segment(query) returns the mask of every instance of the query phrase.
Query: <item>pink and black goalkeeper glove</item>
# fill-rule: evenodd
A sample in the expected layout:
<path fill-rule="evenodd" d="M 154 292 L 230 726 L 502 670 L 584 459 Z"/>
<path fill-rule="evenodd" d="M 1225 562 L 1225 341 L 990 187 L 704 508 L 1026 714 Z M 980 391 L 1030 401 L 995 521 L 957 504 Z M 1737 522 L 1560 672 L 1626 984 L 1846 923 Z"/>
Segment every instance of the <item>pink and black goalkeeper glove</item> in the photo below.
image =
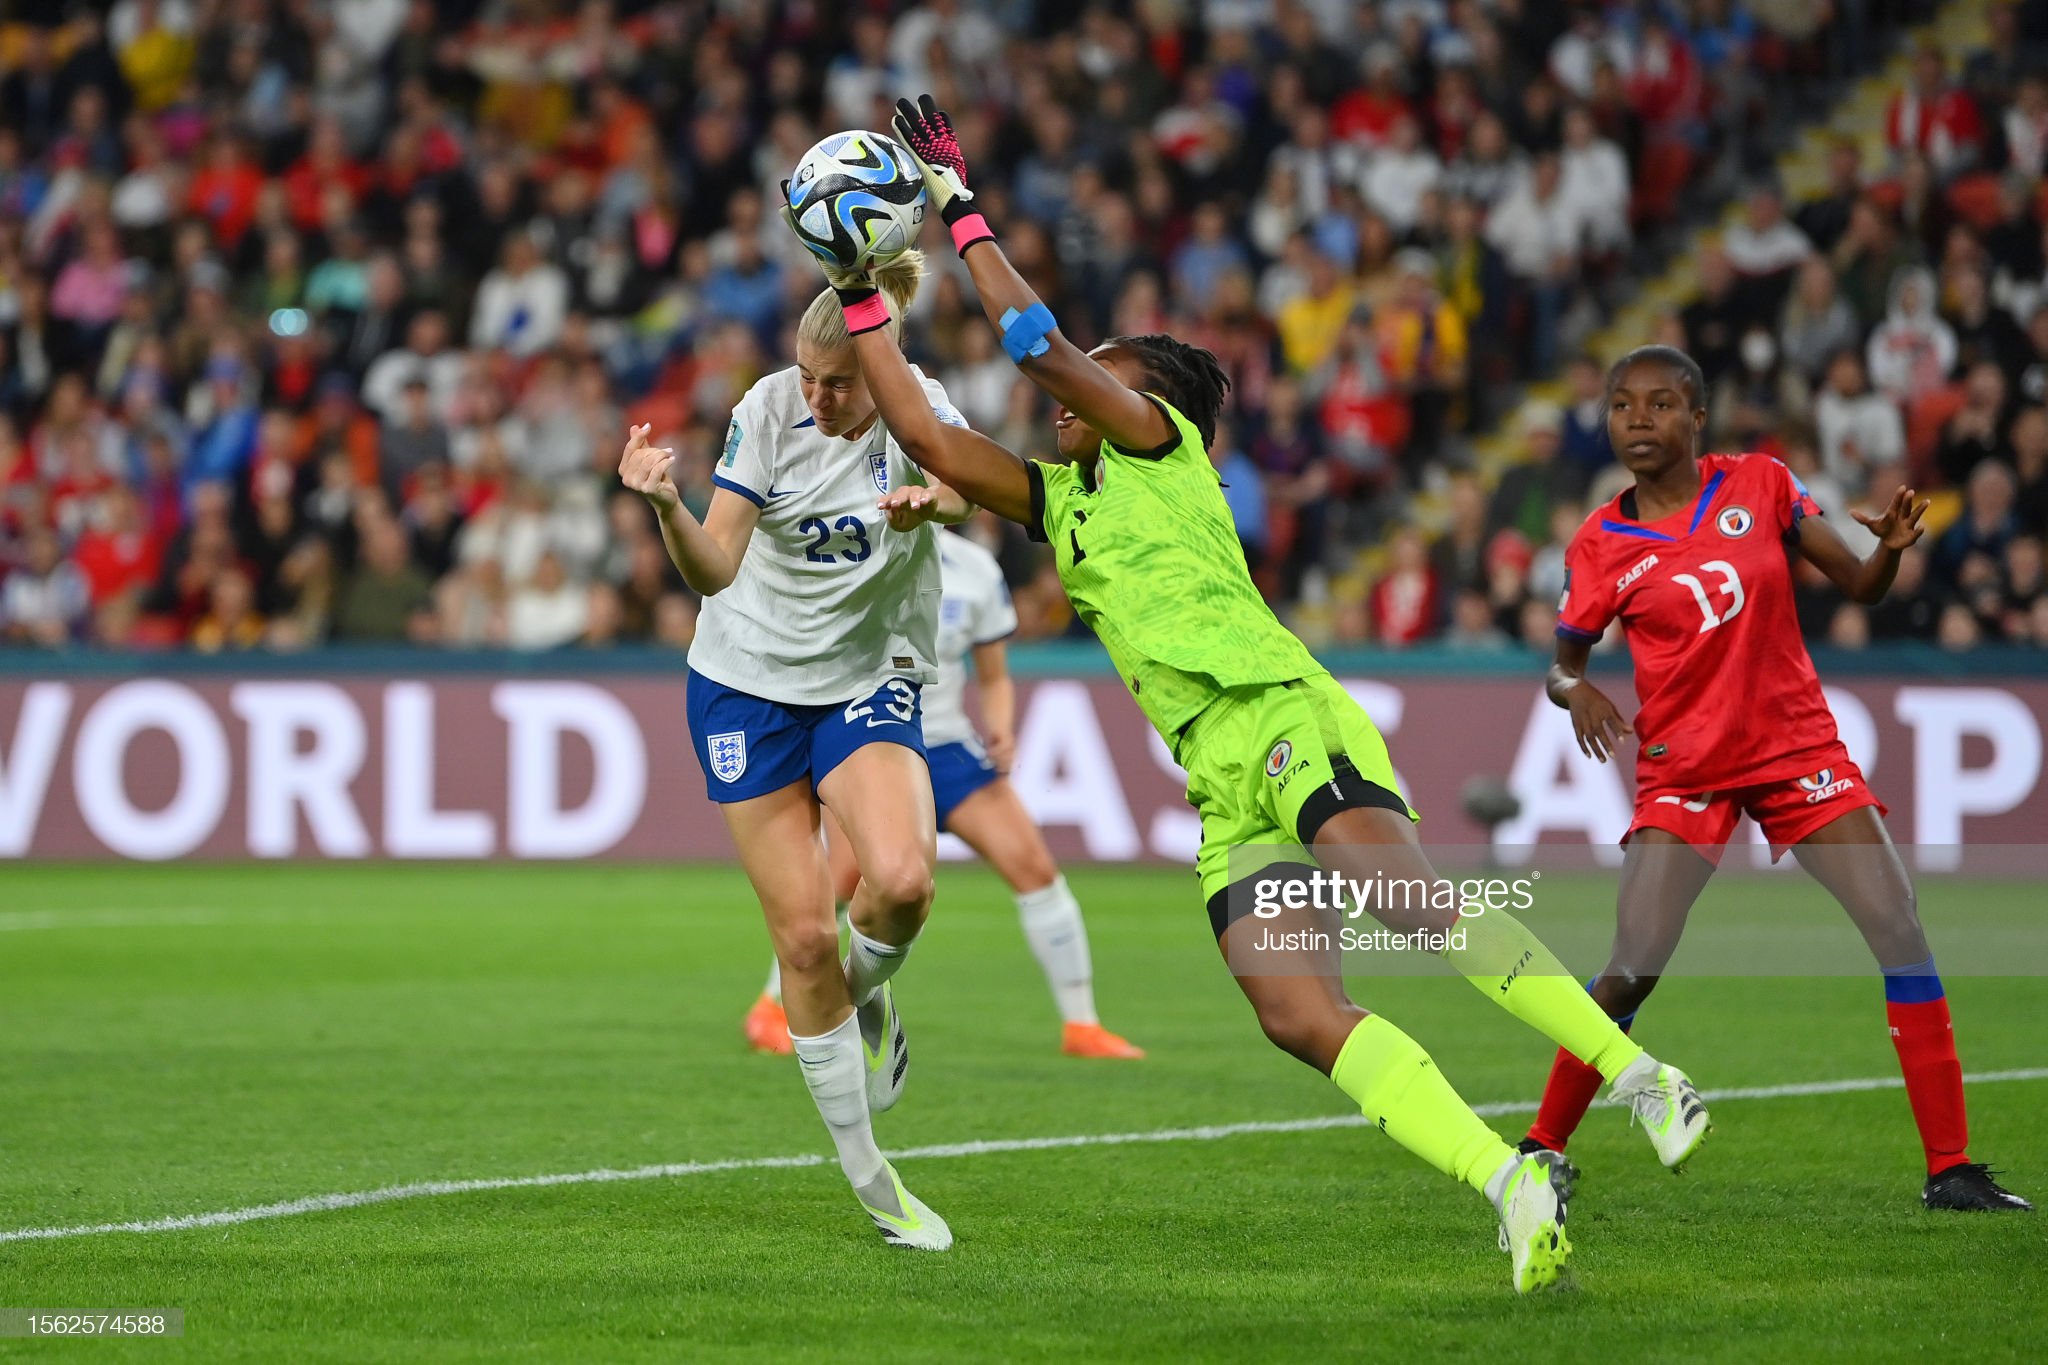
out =
<path fill-rule="evenodd" d="M 957 250 L 963 257 L 967 249 L 978 242 L 995 240 L 993 232 L 974 205 L 973 192 L 967 187 L 965 159 L 948 115 L 938 109 L 928 93 L 914 105 L 907 99 L 899 99 L 892 123 L 897 137 L 917 160 L 924 177 L 928 199 L 936 205 L 953 238 Z"/>

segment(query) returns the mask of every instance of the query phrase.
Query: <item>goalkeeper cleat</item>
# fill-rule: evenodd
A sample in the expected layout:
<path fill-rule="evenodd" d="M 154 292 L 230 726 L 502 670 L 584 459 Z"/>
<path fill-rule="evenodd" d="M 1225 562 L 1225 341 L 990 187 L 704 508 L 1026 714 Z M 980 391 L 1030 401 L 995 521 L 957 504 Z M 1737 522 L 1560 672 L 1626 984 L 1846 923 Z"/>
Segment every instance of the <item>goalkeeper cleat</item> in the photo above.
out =
<path fill-rule="evenodd" d="M 1608 1095 L 1612 1101 L 1630 1106 L 1632 1124 L 1641 1121 L 1662 1164 L 1675 1174 L 1681 1172 L 1712 1130 L 1707 1108 L 1696 1087 L 1684 1073 L 1643 1053 L 1616 1078 Z"/>
<path fill-rule="evenodd" d="M 1994 1172 L 1985 1164 L 1965 1162 L 1945 1169 L 1929 1178 L 1923 1190 L 1922 1203 L 1928 1210 L 1974 1211 L 2033 1211 L 2033 1205 L 2025 1199 L 2001 1187 L 1993 1178 Z"/>
<path fill-rule="evenodd" d="M 897 1103 L 903 1091 L 908 1065 L 907 1040 L 894 1003 L 892 985 L 885 982 L 857 1012 L 867 1070 L 866 1089 L 870 1114 L 885 1112 Z"/>
<path fill-rule="evenodd" d="M 1541 1154 L 1554 1159 L 1554 1170 L 1561 1171 L 1563 1197 L 1568 1200 L 1575 1194 L 1575 1185 L 1579 1172 L 1575 1164 L 1562 1152 L 1547 1147 L 1532 1136 L 1526 1136 L 1515 1145 L 1517 1153 L 1524 1156 Z"/>
<path fill-rule="evenodd" d="M 756 1052 L 788 1056 L 793 1050 L 785 1009 L 781 1002 L 764 992 L 754 1003 L 744 1018 L 743 1029 L 749 1047 Z"/>
<path fill-rule="evenodd" d="M 1136 1060 L 1145 1058 L 1145 1051 L 1097 1023 L 1078 1023 L 1068 1022 L 1063 1027 L 1061 1051 L 1068 1056 L 1083 1058 Z"/>
<path fill-rule="evenodd" d="M 873 1180 L 855 1190 L 858 1199 L 888 1244 L 917 1250 L 944 1251 L 952 1246 L 952 1234 L 943 1219 L 906 1190 L 892 1166 L 885 1162 L 882 1172 Z"/>
<path fill-rule="evenodd" d="M 1500 1218 L 1499 1245 L 1511 1255 L 1514 1287 L 1519 1294 L 1556 1286 L 1567 1267 L 1571 1251 L 1565 1229 L 1569 1182 L 1561 1155 L 1539 1151 L 1523 1158 L 1510 1176 L 1497 1204 Z"/>

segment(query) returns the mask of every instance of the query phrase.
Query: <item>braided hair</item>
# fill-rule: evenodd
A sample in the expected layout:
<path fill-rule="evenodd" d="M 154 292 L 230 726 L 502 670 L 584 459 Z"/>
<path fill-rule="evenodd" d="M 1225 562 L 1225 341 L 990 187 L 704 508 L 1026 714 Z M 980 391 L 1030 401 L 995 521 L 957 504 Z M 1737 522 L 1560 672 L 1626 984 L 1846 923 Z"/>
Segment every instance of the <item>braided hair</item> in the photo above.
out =
<path fill-rule="evenodd" d="M 1214 442 L 1216 426 L 1232 383 L 1214 353 L 1163 334 L 1145 334 L 1111 337 L 1104 345 L 1135 355 L 1142 369 L 1145 389 L 1156 392 L 1194 424 L 1206 448 Z"/>

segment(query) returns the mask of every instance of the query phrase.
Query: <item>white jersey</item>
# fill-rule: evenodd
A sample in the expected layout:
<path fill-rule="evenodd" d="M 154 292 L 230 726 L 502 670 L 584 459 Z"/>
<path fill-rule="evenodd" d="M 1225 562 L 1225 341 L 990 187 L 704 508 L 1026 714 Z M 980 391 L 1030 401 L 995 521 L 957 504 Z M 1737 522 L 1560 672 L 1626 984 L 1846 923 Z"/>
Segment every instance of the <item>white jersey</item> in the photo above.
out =
<path fill-rule="evenodd" d="M 875 503 L 887 490 L 928 482 L 878 420 L 857 440 L 820 435 L 802 397 L 798 372 L 793 366 L 758 380 L 735 409 L 713 482 L 762 508 L 734 582 L 704 602 L 687 661 L 694 672 L 741 692 L 789 705 L 830 705 L 860 699 L 893 676 L 928 684 L 936 679 L 936 636 L 940 589 L 937 528 L 928 523 L 908 533 L 893 532 Z M 938 383 L 915 371 L 941 421 L 965 426 Z"/>
<path fill-rule="evenodd" d="M 923 693 L 924 735 L 928 747 L 975 740 L 975 731 L 964 710 L 968 655 L 974 647 L 1000 640 L 1015 632 L 1018 622 L 1007 586 L 996 558 L 981 546 L 956 533 L 937 536 L 943 589 L 938 628 L 938 682 Z"/>

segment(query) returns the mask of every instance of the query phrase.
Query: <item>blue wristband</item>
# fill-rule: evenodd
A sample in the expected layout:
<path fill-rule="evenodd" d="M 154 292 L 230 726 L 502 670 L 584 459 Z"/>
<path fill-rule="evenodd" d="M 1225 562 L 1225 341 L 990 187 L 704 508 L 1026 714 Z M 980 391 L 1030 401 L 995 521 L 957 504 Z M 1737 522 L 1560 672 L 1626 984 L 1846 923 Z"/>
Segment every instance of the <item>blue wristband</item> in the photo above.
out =
<path fill-rule="evenodd" d="M 1020 364 L 1024 359 L 1044 355 L 1049 349 L 1048 335 L 1058 327 L 1052 314 L 1042 302 L 1036 302 L 1022 313 L 1011 307 L 1001 317 L 1003 348 L 1014 364 Z"/>

